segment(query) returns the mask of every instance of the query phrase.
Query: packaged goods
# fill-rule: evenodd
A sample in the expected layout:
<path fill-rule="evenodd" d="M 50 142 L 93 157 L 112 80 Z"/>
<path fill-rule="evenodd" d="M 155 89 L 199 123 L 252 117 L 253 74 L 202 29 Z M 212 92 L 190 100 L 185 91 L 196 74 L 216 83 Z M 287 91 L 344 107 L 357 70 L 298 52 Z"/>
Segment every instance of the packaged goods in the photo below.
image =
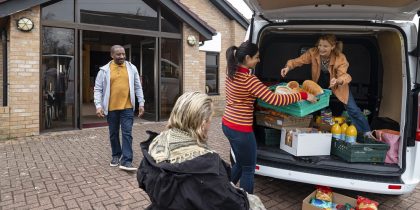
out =
<path fill-rule="evenodd" d="M 318 208 L 321 208 L 325 210 L 331 210 L 332 208 L 332 204 L 333 206 L 332 202 L 324 201 L 326 200 L 321 200 L 316 198 L 312 198 L 310 202 L 310 204 Z"/>
<path fill-rule="evenodd" d="M 357 134 L 357 130 L 355 126 L 353 124 L 349 126 L 346 130 L 346 139 L 345 141 L 349 143 L 356 143 Z"/>
<path fill-rule="evenodd" d="M 336 122 L 332 127 L 331 129 L 332 137 L 337 139 L 341 139 L 341 128 L 338 122 Z"/>
<path fill-rule="evenodd" d="M 333 197 L 332 190 L 330 187 L 324 186 L 317 186 L 317 188 L 315 196 L 316 199 L 322 200 L 330 202 L 332 202 Z"/>
<path fill-rule="evenodd" d="M 379 204 L 375 201 L 373 201 L 367 198 L 360 196 L 358 196 L 357 201 L 357 210 L 378 210 L 378 206 Z"/>
<path fill-rule="evenodd" d="M 296 81 L 289 81 L 291 82 L 287 83 L 287 87 L 289 87 L 291 89 L 295 89 L 300 87 L 299 83 Z"/>
<path fill-rule="evenodd" d="M 290 94 L 292 92 L 290 88 L 286 86 L 277 86 L 275 90 L 275 93 L 278 94 Z"/>
<path fill-rule="evenodd" d="M 302 85 L 302 89 L 303 89 L 309 93 L 313 94 L 313 95 L 317 96 L 324 93 L 324 90 L 315 82 L 311 80 L 305 80 Z"/>
<path fill-rule="evenodd" d="M 346 131 L 348 127 L 348 124 L 344 122 L 341 126 L 341 137 L 340 139 L 344 141 L 345 141 L 346 137 Z"/>

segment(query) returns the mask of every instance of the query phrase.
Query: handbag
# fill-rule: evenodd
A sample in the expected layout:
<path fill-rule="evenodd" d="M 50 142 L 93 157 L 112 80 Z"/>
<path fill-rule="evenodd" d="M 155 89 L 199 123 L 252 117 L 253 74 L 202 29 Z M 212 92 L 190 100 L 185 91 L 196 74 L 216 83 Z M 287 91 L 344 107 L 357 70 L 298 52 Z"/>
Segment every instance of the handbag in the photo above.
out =
<path fill-rule="evenodd" d="M 393 164 L 398 163 L 399 159 L 398 157 L 399 147 L 400 132 L 388 129 L 381 129 L 379 130 L 373 130 L 372 133 L 376 139 L 378 141 L 383 142 L 389 145 L 389 149 L 386 154 L 385 161 L 385 163 L 389 163 Z"/>

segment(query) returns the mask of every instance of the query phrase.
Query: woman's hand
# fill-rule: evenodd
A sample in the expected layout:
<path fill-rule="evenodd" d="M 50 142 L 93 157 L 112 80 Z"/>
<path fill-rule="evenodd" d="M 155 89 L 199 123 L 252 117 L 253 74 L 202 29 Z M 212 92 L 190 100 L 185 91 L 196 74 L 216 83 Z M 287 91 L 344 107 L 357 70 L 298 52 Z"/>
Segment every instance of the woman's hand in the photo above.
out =
<path fill-rule="evenodd" d="M 330 84 L 329 88 L 335 87 L 336 86 L 344 84 L 342 83 L 344 82 L 340 80 L 335 78 L 332 78 L 330 82 Z"/>
<path fill-rule="evenodd" d="M 286 67 L 282 69 L 281 72 L 281 76 L 284 77 L 285 77 L 288 72 L 290 69 L 287 67 Z"/>
<path fill-rule="evenodd" d="M 317 97 L 312 94 L 308 93 L 307 94 L 307 99 L 306 100 L 312 103 L 316 103 L 318 101 Z"/>

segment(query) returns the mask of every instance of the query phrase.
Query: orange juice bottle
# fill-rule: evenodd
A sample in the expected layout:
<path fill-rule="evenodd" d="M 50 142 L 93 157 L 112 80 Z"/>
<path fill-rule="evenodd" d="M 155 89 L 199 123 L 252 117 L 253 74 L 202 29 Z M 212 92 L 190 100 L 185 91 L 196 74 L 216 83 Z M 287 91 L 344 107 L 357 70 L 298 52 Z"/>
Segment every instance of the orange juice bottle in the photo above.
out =
<path fill-rule="evenodd" d="M 334 125 L 333 125 L 331 129 L 332 137 L 338 139 L 342 138 L 341 137 L 341 128 L 338 122 L 336 121 Z"/>
<path fill-rule="evenodd" d="M 346 131 L 348 127 L 348 125 L 345 121 L 341 126 L 341 137 L 340 139 L 344 141 L 346 140 Z"/>
<path fill-rule="evenodd" d="M 356 143 L 357 134 L 357 130 L 355 126 L 353 124 L 349 126 L 346 130 L 346 142 L 352 143 Z"/>

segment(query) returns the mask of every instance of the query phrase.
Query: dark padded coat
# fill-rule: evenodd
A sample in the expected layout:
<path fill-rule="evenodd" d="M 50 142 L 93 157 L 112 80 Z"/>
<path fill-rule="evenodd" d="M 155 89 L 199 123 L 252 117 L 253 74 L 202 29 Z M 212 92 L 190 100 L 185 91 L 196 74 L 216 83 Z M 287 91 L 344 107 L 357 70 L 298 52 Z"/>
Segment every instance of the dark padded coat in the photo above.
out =
<path fill-rule="evenodd" d="M 148 149 L 151 142 L 158 134 L 148 131 L 149 137 L 147 141 L 140 144 L 144 157 L 140 164 L 137 174 L 137 178 L 139 185 L 149 196 L 152 203 L 147 209 L 160 210 L 196 210 L 200 209 L 229 210 L 249 210 L 249 205 L 247 197 L 245 192 L 232 186 L 229 181 L 230 167 L 215 153 L 209 153 L 178 164 L 172 164 L 165 162 L 157 164 L 154 160 L 148 153 Z"/>

